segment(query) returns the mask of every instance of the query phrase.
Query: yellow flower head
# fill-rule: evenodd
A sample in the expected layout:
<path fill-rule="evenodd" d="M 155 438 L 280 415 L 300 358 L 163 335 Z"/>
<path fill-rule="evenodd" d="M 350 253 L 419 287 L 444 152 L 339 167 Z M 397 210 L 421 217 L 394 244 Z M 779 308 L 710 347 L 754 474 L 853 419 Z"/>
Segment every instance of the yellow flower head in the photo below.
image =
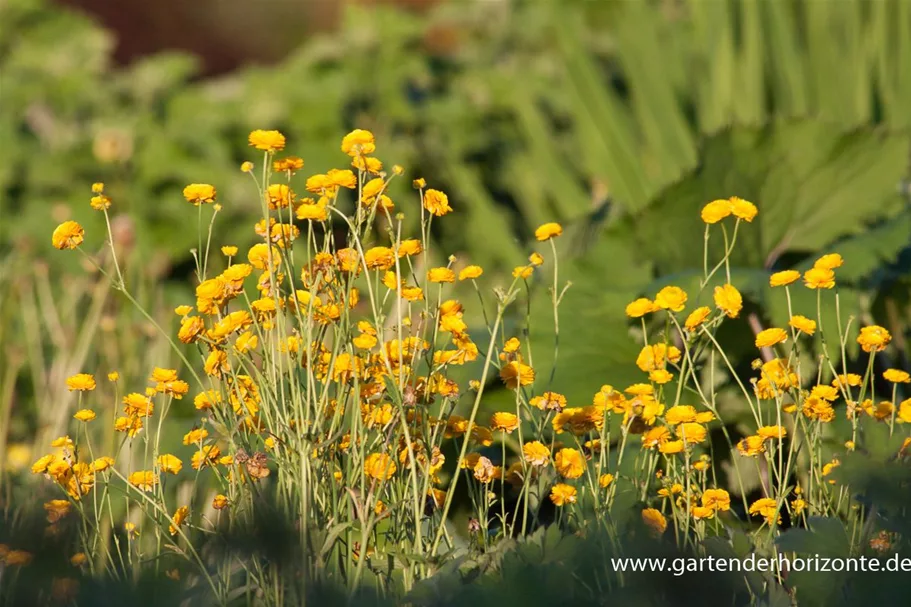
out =
<path fill-rule="evenodd" d="M 571 504 L 576 503 L 577 495 L 577 490 L 572 486 L 564 483 L 560 483 L 553 486 L 550 493 L 550 499 L 556 506 L 561 507 L 567 504 Z"/>
<path fill-rule="evenodd" d="M 490 425 L 493 430 L 501 431 L 509 434 L 518 428 L 519 420 L 515 414 L 507 412 L 494 412 L 491 417 Z"/>
<path fill-rule="evenodd" d="M 735 196 L 729 199 L 733 215 L 747 222 L 752 222 L 758 213 L 758 209 L 753 203 Z"/>
<path fill-rule="evenodd" d="M 506 384 L 509 389 L 515 389 L 521 386 L 529 385 L 533 383 L 535 378 L 535 371 L 529 366 L 517 361 L 512 361 L 502 367 L 500 374 L 501 380 Z"/>
<path fill-rule="evenodd" d="M 474 265 L 469 265 L 461 270 L 458 277 L 460 281 L 479 278 L 483 274 L 483 270 L 480 266 Z"/>
<path fill-rule="evenodd" d="M 667 527 L 667 522 L 665 517 L 657 509 L 651 508 L 647 508 L 642 511 L 641 516 L 644 523 L 648 527 L 655 533 L 659 535 L 664 533 Z"/>
<path fill-rule="evenodd" d="M 811 289 L 830 289 L 835 286 L 834 273 L 831 269 L 814 267 L 808 270 L 804 274 L 804 281 L 806 286 Z"/>
<path fill-rule="evenodd" d="M 366 155 L 374 153 L 376 148 L 374 134 L 368 130 L 356 129 L 344 136 L 341 145 L 341 150 L 346 154 L 353 157 L 361 155 Z"/>
<path fill-rule="evenodd" d="M 546 223 L 538 227 L 535 231 L 535 236 L 538 241 L 546 241 L 561 235 L 563 231 L 562 225 L 554 222 Z"/>
<path fill-rule="evenodd" d="M 813 268 L 828 270 L 833 270 L 843 265 L 844 261 L 840 254 L 835 253 L 825 255 L 818 259 L 814 264 Z"/>
<path fill-rule="evenodd" d="M 626 306 L 626 315 L 632 318 L 638 318 L 650 313 L 657 311 L 660 308 L 653 302 L 646 298 L 639 298 L 632 302 Z"/>
<path fill-rule="evenodd" d="M 73 417 L 78 420 L 83 422 L 87 422 L 91 421 L 95 419 L 96 415 L 94 411 L 90 409 L 81 409 L 75 413 Z"/>
<path fill-rule="evenodd" d="M 894 383 L 907 383 L 911 382 L 911 376 L 907 371 L 891 368 L 883 372 L 883 377 L 888 381 Z"/>
<path fill-rule="evenodd" d="M 715 511 L 728 511 L 730 508 L 730 497 L 727 491 L 722 489 L 707 489 L 702 495 L 701 500 L 702 506 L 709 508 Z"/>
<path fill-rule="evenodd" d="M 729 200 L 722 199 L 718 199 L 710 202 L 704 206 L 701 212 L 702 221 L 707 224 L 714 224 L 729 216 L 732 212 L 732 206 Z"/>
<path fill-rule="evenodd" d="M 454 271 L 446 267 L 436 267 L 438 268 L 433 268 L 428 271 L 427 276 L 428 281 L 434 283 L 453 283 L 456 277 Z"/>
<path fill-rule="evenodd" d="M 190 184 L 185 187 L 183 191 L 183 195 L 186 200 L 196 206 L 201 204 L 214 202 L 216 195 L 216 191 L 215 187 L 209 184 Z"/>
<path fill-rule="evenodd" d="M 710 308 L 706 306 L 701 306 L 689 314 L 685 321 L 685 329 L 689 331 L 693 331 L 703 324 L 710 314 L 711 312 Z"/>
<path fill-rule="evenodd" d="M 52 235 L 52 243 L 54 247 L 60 250 L 69 249 L 74 249 L 80 245 L 84 240 L 84 230 L 81 225 L 74 221 L 66 221 L 58 226 L 54 231 Z"/>
<path fill-rule="evenodd" d="M 687 293 L 682 289 L 675 286 L 668 286 L 661 289 L 655 297 L 655 304 L 658 308 L 679 312 L 683 310 L 687 299 Z"/>
<path fill-rule="evenodd" d="M 770 277 L 769 282 L 771 287 L 785 286 L 796 282 L 800 277 L 800 272 L 793 270 L 786 270 L 774 273 Z"/>
<path fill-rule="evenodd" d="M 249 145 L 259 150 L 270 152 L 281 151 L 285 146 L 285 138 L 283 134 L 276 130 L 254 130 L 248 136 Z"/>
<path fill-rule="evenodd" d="M 861 345 L 862 349 L 866 352 L 875 352 L 884 350 L 891 340 L 891 335 L 887 329 L 877 325 L 865 326 L 860 330 L 860 334 L 857 339 L 857 343 Z"/>
<path fill-rule="evenodd" d="M 789 324 L 790 326 L 807 335 L 814 335 L 817 325 L 815 321 L 804 316 L 800 315 L 795 315 L 790 318 Z"/>
<path fill-rule="evenodd" d="M 770 328 L 760 332 L 756 337 L 755 344 L 757 348 L 768 347 L 787 341 L 787 332 L 780 328 Z"/>
<path fill-rule="evenodd" d="M 528 464 L 532 466 L 545 466 L 550 460 L 550 450 L 543 444 L 539 441 L 531 441 L 523 445 L 522 450 L 523 457 Z"/>
<path fill-rule="evenodd" d="M 365 475 L 376 480 L 383 481 L 388 480 L 396 471 L 396 465 L 394 461 L 388 454 L 382 453 L 372 453 L 366 459 L 364 466 L 364 471 Z"/>
<path fill-rule="evenodd" d="M 448 196 L 443 192 L 433 189 L 428 189 L 423 195 L 423 204 L 425 209 L 436 216 L 442 216 L 447 214 L 453 210 L 449 204 Z"/>
<path fill-rule="evenodd" d="M 560 475 L 566 478 L 573 479 L 581 477 L 585 469 L 585 460 L 581 452 L 575 449 L 569 448 L 563 448 L 556 453 L 554 457 L 554 467 Z"/>
<path fill-rule="evenodd" d="M 737 318 L 743 306 L 742 294 L 732 285 L 727 284 L 715 287 L 714 292 L 714 301 L 717 307 L 730 318 Z"/>
<path fill-rule="evenodd" d="M 181 471 L 183 464 L 181 460 L 175 456 L 170 454 L 164 454 L 159 456 L 157 460 L 158 465 L 162 472 L 173 474 L 177 474 Z"/>
<path fill-rule="evenodd" d="M 90 374 L 81 373 L 69 377 L 66 381 L 67 386 L 70 391 L 93 391 L 96 387 L 96 382 L 94 376 Z"/>
<path fill-rule="evenodd" d="M 131 474 L 128 478 L 128 482 L 132 485 L 143 491 L 151 491 L 159 482 L 158 476 L 152 470 L 147 470 L 145 471 L 138 471 Z"/>

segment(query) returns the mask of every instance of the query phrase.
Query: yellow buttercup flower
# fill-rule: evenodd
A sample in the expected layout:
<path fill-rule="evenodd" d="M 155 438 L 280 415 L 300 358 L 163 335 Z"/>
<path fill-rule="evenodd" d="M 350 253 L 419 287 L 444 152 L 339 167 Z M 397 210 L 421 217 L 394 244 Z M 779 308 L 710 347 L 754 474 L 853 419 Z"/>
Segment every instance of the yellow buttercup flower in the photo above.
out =
<path fill-rule="evenodd" d="M 601 475 L 600 474 L 598 482 L 600 488 L 604 489 L 610 486 L 614 480 L 614 475 L 609 473 L 605 473 Z"/>
<path fill-rule="evenodd" d="M 258 129 L 251 132 L 248 137 L 249 145 L 259 150 L 270 152 L 281 151 L 285 146 L 285 138 L 283 134 L 276 130 L 262 130 Z"/>
<path fill-rule="evenodd" d="M 674 312 L 679 312 L 683 310 L 687 299 L 687 293 L 682 289 L 675 286 L 668 286 L 661 289 L 655 297 L 655 305 L 662 309 L 670 310 Z"/>
<path fill-rule="evenodd" d="M 799 331 L 808 335 L 814 335 L 817 325 L 815 321 L 801 315 L 793 315 L 788 324 Z"/>
<path fill-rule="evenodd" d="M 745 438 L 738 442 L 736 447 L 742 456 L 753 457 L 765 451 L 765 440 L 762 436 L 754 435 Z"/>
<path fill-rule="evenodd" d="M 129 484 L 134 486 L 143 491 L 151 491 L 159 482 L 158 476 L 152 470 L 147 470 L 145 471 L 138 471 L 131 474 L 128 478 Z"/>
<path fill-rule="evenodd" d="M 664 533 L 667 527 L 667 520 L 661 512 L 653 508 L 647 508 L 642 511 L 641 516 L 644 523 L 654 532 L 659 535 Z"/>
<path fill-rule="evenodd" d="M 209 184 L 190 184 L 185 187 L 183 191 L 184 198 L 195 206 L 214 202 L 216 195 L 216 191 L 215 187 Z"/>
<path fill-rule="evenodd" d="M 585 469 L 585 460 L 582 454 L 578 450 L 570 448 L 565 448 L 558 451 L 554 457 L 554 466 L 558 473 L 563 477 L 573 479 L 581 477 Z"/>
<path fill-rule="evenodd" d="M 646 314 L 654 312 L 660 309 L 654 302 L 646 298 L 639 298 L 627 305 L 626 310 L 626 315 L 632 318 L 638 318 L 643 316 Z"/>
<path fill-rule="evenodd" d="M 443 192 L 433 189 L 428 189 L 423 194 L 423 205 L 425 209 L 435 216 L 444 216 L 453 210 L 449 204 L 448 196 Z"/>
<path fill-rule="evenodd" d="M 93 391 L 96 387 L 96 382 L 94 376 L 90 374 L 81 373 L 69 377 L 66 381 L 67 386 L 70 391 Z"/>
<path fill-rule="evenodd" d="M 483 270 L 480 266 L 474 265 L 469 265 L 461 270 L 458 277 L 460 281 L 479 278 L 483 274 Z"/>
<path fill-rule="evenodd" d="M 383 481 L 388 480 L 396 471 L 396 465 L 393 459 L 388 455 L 384 453 L 372 453 L 365 459 L 364 470 L 365 475 L 376 480 Z"/>
<path fill-rule="evenodd" d="M 814 268 L 820 269 L 833 270 L 843 265 L 844 261 L 840 254 L 835 253 L 833 254 L 828 254 L 823 256 L 814 262 Z"/>
<path fill-rule="evenodd" d="M 158 457 L 157 461 L 158 465 L 162 472 L 173 474 L 177 474 L 181 471 L 183 464 L 181 460 L 175 456 L 170 454 L 163 454 Z"/>
<path fill-rule="evenodd" d="M 169 532 L 172 536 L 177 535 L 179 528 L 187 518 L 189 514 L 189 508 L 186 506 L 181 506 L 176 510 L 169 526 Z"/>
<path fill-rule="evenodd" d="M 96 414 L 93 410 L 87 409 L 81 409 L 75 413 L 73 417 L 78 420 L 84 422 L 88 422 L 93 420 L 96 418 Z"/>
<path fill-rule="evenodd" d="M 733 215 L 749 223 L 758 215 L 758 209 L 753 203 L 735 196 L 730 198 L 729 201 L 731 205 L 731 211 Z"/>
<path fill-rule="evenodd" d="M 883 378 L 892 383 L 907 383 L 911 382 L 911 375 L 907 372 L 902 370 L 890 368 L 883 372 Z"/>
<path fill-rule="evenodd" d="M 570 504 L 576 503 L 577 495 L 577 490 L 572 486 L 564 483 L 560 483 L 553 486 L 550 493 L 549 498 L 556 506 L 561 507 Z"/>
<path fill-rule="evenodd" d="M 532 466 L 545 466 L 550 460 L 550 450 L 543 444 L 539 441 L 531 441 L 523 445 L 522 450 L 523 457 L 528 464 Z"/>
<path fill-rule="evenodd" d="M 492 414 L 490 425 L 493 430 L 503 431 L 508 434 L 517 429 L 519 425 L 519 419 L 515 414 L 507 412 L 496 412 Z"/>
<path fill-rule="evenodd" d="M 684 326 L 686 330 L 693 331 L 703 324 L 710 314 L 711 312 L 710 308 L 706 306 L 701 306 L 690 313 L 688 317 L 686 318 Z"/>
<path fill-rule="evenodd" d="M 891 335 L 887 329 L 877 325 L 872 325 L 861 328 L 860 333 L 857 339 L 857 342 L 865 352 L 875 352 L 884 350 L 891 340 Z"/>
<path fill-rule="evenodd" d="M 741 294 L 733 285 L 727 284 L 715 287 L 713 299 L 717 307 L 730 318 L 737 318 L 743 306 L 743 302 Z"/>
<path fill-rule="evenodd" d="M 366 155 L 374 153 L 376 148 L 374 134 L 368 130 L 356 129 L 344 136 L 341 145 L 341 150 L 346 154 L 353 157 L 361 155 Z"/>
<path fill-rule="evenodd" d="M 780 328 L 772 328 L 761 331 L 756 337 L 755 344 L 757 348 L 770 347 L 777 344 L 785 342 L 787 339 L 787 332 Z"/>
<path fill-rule="evenodd" d="M 546 241 L 561 235 L 563 231 L 562 225 L 554 222 L 551 222 L 540 225 L 535 231 L 535 236 L 538 241 Z"/>
<path fill-rule="evenodd" d="M 830 289 L 835 286 L 834 273 L 831 269 L 814 267 L 808 270 L 804 274 L 804 281 L 806 286 L 811 289 Z"/>
<path fill-rule="evenodd" d="M 513 389 L 533 383 L 535 378 L 535 372 L 531 367 L 517 361 L 512 361 L 501 368 L 500 375 L 502 381 L 506 384 L 509 389 Z"/>
<path fill-rule="evenodd" d="M 66 221 L 59 225 L 54 231 L 52 235 L 52 243 L 54 247 L 60 250 L 69 249 L 74 249 L 80 245 L 84 240 L 84 230 L 81 225 L 74 221 Z"/>
<path fill-rule="evenodd" d="M 428 281 L 434 283 L 453 283 L 456 277 L 454 271 L 446 267 L 436 267 L 438 268 L 433 268 L 428 271 L 427 276 Z"/>
<path fill-rule="evenodd" d="M 703 507 L 709 508 L 715 511 L 726 511 L 730 510 L 730 495 L 726 490 L 720 489 L 707 489 L 701 497 L 701 502 Z"/>
<path fill-rule="evenodd" d="M 774 273 L 770 277 L 769 282 L 771 287 L 785 286 L 796 282 L 800 277 L 800 272 L 793 270 L 786 270 Z"/>
<path fill-rule="evenodd" d="M 749 513 L 752 515 L 759 515 L 764 517 L 770 526 L 781 519 L 777 517 L 778 507 L 776 500 L 772 498 L 760 498 L 749 506 Z"/>
<path fill-rule="evenodd" d="M 701 212 L 701 217 L 704 223 L 709 224 L 714 224 L 731 215 L 732 211 L 732 207 L 730 201 L 723 199 L 718 199 L 710 202 L 704 206 Z"/>

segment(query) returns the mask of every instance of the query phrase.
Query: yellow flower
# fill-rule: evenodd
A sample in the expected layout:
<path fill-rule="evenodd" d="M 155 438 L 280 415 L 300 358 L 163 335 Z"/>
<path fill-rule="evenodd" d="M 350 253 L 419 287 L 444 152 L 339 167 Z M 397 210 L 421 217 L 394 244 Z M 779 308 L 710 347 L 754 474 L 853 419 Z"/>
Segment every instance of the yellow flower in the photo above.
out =
<path fill-rule="evenodd" d="M 92 193 L 97 194 L 99 194 L 103 192 L 104 188 L 104 183 L 102 182 L 97 182 L 92 184 L 91 189 Z"/>
<path fill-rule="evenodd" d="M 113 372 L 108 373 L 107 377 L 109 381 L 114 382 L 118 381 L 119 379 L 119 372 L 115 371 L 111 371 Z"/>
<path fill-rule="evenodd" d="M 675 312 L 679 312 L 683 310 L 687 299 L 687 293 L 680 288 L 675 286 L 668 286 L 661 289 L 655 297 L 655 305 L 662 309 L 667 309 Z"/>
<path fill-rule="evenodd" d="M 90 374 L 81 373 L 69 377 L 66 381 L 67 386 L 70 391 L 93 391 L 96 387 L 96 382 L 94 376 Z"/>
<path fill-rule="evenodd" d="M 722 199 L 718 199 L 710 202 L 704 206 L 701 212 L 702 221 L 707 224 L 714 224 L 729 216 L 732 212 L 732 206 L 729 200 Z"/>
<path fill-rule="evenodd" d="M 778 506 L 776 500 L 772 498 L 760 498 L 749 506 L 749 513 L 752 515 L 760 515 L 764 517 L 769 525 L 774 524 L 776 520 L 781 520 L 777 518 Z"/>
<path fill-rule="evenodd" d="M 407 239 L 401 241 L 397 253 L 399 257 L 412 256 L 419 254 L 423 251 L 423 247 L 421 241 L 417 239 Z M 477 266 L 469 266 L 473 268 Z"/>
<path fill-rule="evenodd" d="M 341 150 L 346 154 L 353 157 L 361 155 L 365 155 L 374 153 L 376 148 L 374 134 L 368 130 L 356 129 L 344 136 L 341 145 Z"/>
<path fill-rule="evenodd" d="M 519 419 L 515 414 L 507 412 L 496 412 L 492 414 L 490 425 L 493 430 L 503 431 L 508 434 L 517 429 L 519 424 Z"/>
<path fill-rule="evenodd" d="M 393 459 L 388 455 L 384 453 L 372 453 L 366 459 L 364 466 L 364 474 L 376 480 L 384 481 L 392 477 L 396 470 L 396 465 Z"/>
<path fill-rule="evenodd" d="M 872 325 L 861 328 L 857 341 L 865 352 L 875 352 L 884 350 L 891 340 L 891 335 L 887 329 L 877 325 Z"/>
<path fill-rule="evenodd" d="M 213 499 L 212 503 L 212 507 L 217 510 L 221 510 L 225 508 L 230 504 L 229 500 L 226 495 L 221 494 L 217 494 Z"/>
<path fill-rule="evenodd" d="M 512 274 L 514 278 L 528 279 L 533 273 L 533 266 L 518 266 L 514 268 Z"/>
<path fill-rule="evenodd" d="M 784 438 L 787 434 L 786 428 L 777 425 L 775 426 L 762 426 L 757 429 L 757 435 L 766 440 Z"/>
<path fill-rule="evenodd" d="M 669 382 L 673 379 L 673 374 L 663 369 L 658 369 L 649 372 L 649 380 L 657 384 L 661 385 L 665 384 Z"/>
<path fill-rule="evenodd" d="M 679 361 L 681 356 L 680 350 L 674 346 L 668 346 L 662 343 L 658 343 L 650 346 L 644 346 L 636 360 L 636 364 L 642 371 L 646 372 L 664 368 L 667 362 L 675 363 Z"/>
<path fill-rule="evenodd" d="M 639 298 L 627 305 L 626 310 L 626 315 L 632 318 L 638 318 L 650 313 L 657 311 L 660 308 L 653 302 L 646 298 Z"/>
<path fill-rule="evenodd" d="M 90 205 L 93 210 L 103 211 L 111 207 L 111 200 L 108 196 L 101 194 L 94 196 L 90 199 Z"/>
<path fill-rule="evenodd" d="M 579 478 L 583 473 L 585 469 L 585 461 L 583 456 L 578 450 L 570 448 L 565 448 L 558 451 L 554 457 L 554 467 L 561 476 L 571 479 Z"/>
<path fill-rule="evenodd" d="M 740 293 L 733 285 L 725 284 L 726 285 L 714 287 L 714 301 L 717 307 L 730 318 L 737 318 L 743 306 L 742 297 Z"/>
<path fill-rule="evenodd" d="M 737 217 L 751 223 L 758 213 L 758 209 L 754 204 L 750 202 L 735 196 L 730 198 L 731 208 L 732 213 Z"/>
<path fill-rule="evenodd" d="M 728 511 L 730 508 L 730 497 L 727 491 L 722 489 L 707 489 L 702 495 L 701 500 L 702 506 L 709 508 L 715 511 Z"/>
<path fill-rule="evenodd" d="M 774 273 L 770 277 L 769 282 L 771 287 L 785 286 L 793 283 L 800 278 L 800 272 L 793 270 L 786 270 Z"/>
<path fill-rule="evenodd" d="M 69 249 L 74 249 L 80 245 L 84 240 L 84 230 L 81 225 L 74 221 L 66 221 L 58 226 L 54 231 L 52 235 L 52 243 L 54 247 L 60 250 Z"/>
<path fill-rule="evenodd" d="M 433 189 L 428 189 L 423 195 L 423 205 L 426 210 L 436 216 L 444 216 L 453 210 L 449 204 L 448 196 L 443 192 Z"/>
<path fill-rule="evenodd" d="M 163 454 L 157 458 L 158 465 L 162 472 L 174 474 L 178 474 L 181 470 L 183 465 L 181 460 L 175 456 L 170 454 Z"/>
<path fill-rule="evenodd" d="M 550 459 L 550 450 L 543 444 L 539 441 L 531 441 L 523 445 L 522 450 L 523 457 L 528 464 L 532 466 L 543 466 L 547 464 Z"/>
<path fill-rule="evenodd" d="M 151 491 L 159 482 L 158 476 L 152 470 L 147 470 L 145 471 L 138 471 L 131 474 L 128 478 L 129 484 L 134 486 L 143 491 Z"/>
<path fill-rule="evenodd" d="M 737 448 L 741 455 L 751 457 L 755 456 L 765 451 L 765 440 L 762 436 L 754 435 L 743 439 L 737 444 Z"/>
<path fill-rule="evenodd" d="M 907 383 L 911 382 L 911 375 L 907 372 L 897 369 L 890 368 L 883 373 L 883 377 L 888 381 L 894 383 Z"/>
<path fill-rule="evenodd" d="M 665 517 L 657 509 L 651 508 L 647 508 L 642 511 L 641 516 L 644 523 L 657 534 L 663 534 L 667 527 L 667 522 Z"/>
<path fill-rule="evenodd" d="M 189 508 L 186 506 L 181 506 L 176 510 L 169 527 L 169 531 L 172 536 L 177 535 L 179 528 L 187 518 L 189 514 Z"/>
<path fill-rule="evenodd" d="M 834 273 L 831 269 L 819 268 L 814 267 L 804 273 L 804 281 L 806 286 L 811 289 L 830 289 L 835 286 Z"/>
<path fill-rule="evenodd" d="M 697 413 L 694 407 L 689 405 L 675 405 L 667 410 L 665 416 L 665 420 L 668 425 L 677 425 L 683 423 L 695 422 L 697 418 Z"/>
<path fill-rule="evenodd" d="M 529 259 L 530 264 L 534 266 L 541 266 L 544 262 L 543 256 L 536 252 L 530 254 Z"/>
<path fill-rule="evenodd" d="M 839 375 L 833 380 L 832 384 L 834 387 L 849 386 L 857 387 L 861 385 L 862 379 L 860 375 L 852 373 Z"/>
<path fill-rule="evenodd" d="M 455 280 L 455 275 L 454 271 L 446 267 L 431 268 L 427 273 L 427 278 L 429 282 L 436 283 L 453 283 Z"/>
<path fill-rule="evenodd" d="M 483 270 L 480 266 L 474 265 L 470 265 L 461 270 L 458 277 L 460 281 L 471 279 L 475 279 L 479 277 L 483 274 Z"/>
<path fill-rule="evenodd" d="M 301 220 L 326 221 L 328 218 L 328 211 L 326 207 L 318 204 L 302 204 L 297 208 L 296 217 Z"/>
<path fill-rule="evenodd" d="M 801 315 L 793 315 L 788 324 L 799 331 L 808 335 L 814 335 L 817 325 L 815 321 Z"/>
<path fill-rule="evenodd" d="M 291 174 L 303 168 L 305 162 L 300 157 L 294 156 L 290 156 L 282 159 L 273 160 L 273 170 L 276 172 L 287 172 Z"/>
<path fill-rule="evenodd" d="M 683 440 L 665 440 L 667 441 L 657 443 L 659 452 L 665 455 L 672 455 L 682 453 L 685 447 Z"/>
<path fill-rule="evenodd" d="M 711 312 L 710 308 L 706 306 L 702 306 L 690 313 L 685 321 L 685 329 L 689 331 L 693 331 L 697 328 L 707 319 Z"/>
<path fill-rule="evenodd" d="M 115 463 L 113 458 L 108 456 L 104 456 L 94 460 L 91 464 L 91 469 L 96 472 L 102 472 L 114 466 Z"/>
<path fill-rule="evenodd" d="M 563 231 L 562 226 L 557 223 L 551 222 L 540 225 L 535 231 L 535 236 L 538 241 L 546 241 L 561 235 Z"/>
<path fill-rule="evenodd" d="M 89 409 L 81 409 L 75 413 L 73 417 L 78 420 L 83 422 L 87 422 L 91 421 L 95 419 L 96 415 L 94 411 Z"/>
<path fill-rule="evenodd" d="M 768 347 L 787 341 L 787 332 L 780 328 L 770 328 L 760 332 L 756 337 L 755 344 L 757 348 Z"/>
<path fill-rule="evenodd" d="M 899 406 L 898 416 L 901 422 L 907 423 L 911 423 L 911 397 L 901 402 Z"/>
<path fill-rule="evenodd" d="M 249 145 L 257 149 L 269 152 L 279 151 L 285 148 L 285 136 L 276 130 L 258 130 L 251 131 L 248 139 Z"/>
<path fill-rule="evenodd" d="M 183 190 L 183 195 L 186 200 L 196 206 L 205 203 L 210 203 L 214 202 L 216 195 L 216 188 L 210 184 L 189 184 Z"/>
<path fill-rule="evenodd" d="M 550 493 L 550 499 L 556 506 L 561 507 L 567 504 L 571 504 L 576 503 L 577 495 L 577 490 L 573 486 L 562 483 L 560 483 L 553 486 Z"/>
<path fill-rule="evenodd" d="M 835 253 L 825 255 L 818 259 L 814 264 L 813 268 L 828 270 L 833 270 L 843 265 L 844 261 L 840 254 Z"/>
<path fill-rule="evenodd" d="M 686 445 L 691 445 L 701 443 L 705 441 L 707 436 L 707 429 L 702 425 L 695 422 L 687 422 L 679 425 L 676 431 L 676 434 L 678 438 L 683 440 Z"/>
<path fill-rule="evenodd" d="M 609 473 L 605 473 L 600 476 L 598 481 L 599 487 L 603 489 L 608 487 L 614 480 L 614 476 Z"/>
<path fill-rule="evenodd" d="M 381 246 L 377 246 L 366 251 L 364 255 L 364 259 L 368 269 L 387 270 L 394 266 L 396 257 L 394 251 L 390 248 Z"/>
<path fill-rule="evenodd" d="M 512 361 L 501 368 L 500 375 L 501 380 L 506 384 L 509 389 L 515 389 L 521 386 L 532 384 L 535 378 L 535 371 L 529 366 L 517 361 Z"/>

